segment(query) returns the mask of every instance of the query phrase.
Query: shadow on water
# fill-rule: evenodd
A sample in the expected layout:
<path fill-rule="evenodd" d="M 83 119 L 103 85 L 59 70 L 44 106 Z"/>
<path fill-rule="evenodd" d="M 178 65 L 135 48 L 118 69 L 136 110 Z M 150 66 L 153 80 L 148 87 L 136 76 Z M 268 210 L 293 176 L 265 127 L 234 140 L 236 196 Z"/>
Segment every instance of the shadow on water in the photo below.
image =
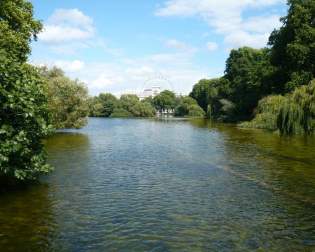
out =
<path fill-rule="evenodd" d="M 49 186 L 42 184 L 38 184 L 27 187 L 22 191 L 9 192 L 0 196 L 0 245 L 1 251 L 49 251 L 52 247 L 51 240 L 54 236 L 56 228 L 56 223 L 52 213 L 53 203 L 49 196 Z"/>
<path fill-rule="evenodd" d="M 87 156 L 83 154 L 88 150 L 89 142 L 87 136 L 82 134 L 74 133 L 58 133 L 44 140 L 49 157 L 49 162 L 54 166 L 55 170 L 51 175 L 43 177 L 39 182 L 27 185 L 23 185 L 15 190 L 10 190 L 0 194 L 0 251 L 67 251 L 65 243 L 57 241 L 62 239 L 62 233 L 60 232 L 62 225 L 58 217 L 61 208 L 60 202 L 56 196 L 56 191 L 58 191 L 58 185 L 51 182 L 62 173 L 59 169 L 64 169 L 61 160 L 57 161 L 58 159 L 63 157 L 67 160 L 72 157 L 65 157 L 72 151 L 77 149 L 80 154 L 82 159 Z M 62 180 L 61 176 L 57 179 Z"/>

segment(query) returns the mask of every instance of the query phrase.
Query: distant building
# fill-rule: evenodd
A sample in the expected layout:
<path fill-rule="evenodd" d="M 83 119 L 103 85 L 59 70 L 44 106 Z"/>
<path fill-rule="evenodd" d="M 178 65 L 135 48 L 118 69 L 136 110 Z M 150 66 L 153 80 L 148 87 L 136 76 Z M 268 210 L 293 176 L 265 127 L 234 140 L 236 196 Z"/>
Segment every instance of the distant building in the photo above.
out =
<path fill-rule="evenodd" d="M 161 93 L 161 88 L 159 86 L 155 86 L 150 88 L 145 89 L 142 93 L 139 94 L 139 99 L 142 100 L 151 96 L 152 97 L 154 97 Z"/>

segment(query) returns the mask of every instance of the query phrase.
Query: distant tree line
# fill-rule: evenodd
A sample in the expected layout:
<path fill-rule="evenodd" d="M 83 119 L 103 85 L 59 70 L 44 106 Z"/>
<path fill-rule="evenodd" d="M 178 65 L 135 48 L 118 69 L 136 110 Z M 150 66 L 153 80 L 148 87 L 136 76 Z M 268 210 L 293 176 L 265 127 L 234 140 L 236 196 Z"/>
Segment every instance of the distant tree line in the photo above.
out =
<path fill-rule="evenodd" d="M 138 96 L 130 94 L 121 95 L 119 99 L 109 93 L 102 93 L 89 99 L 89 106 L 90 116 L 95 117 L 154 117 L 157 112 L 168 111 L 173 111 L 175 116 L 186 117 L 204 117 L 205 114 L 201 107 L 198 105 L 196 100 L 188 96 L 183 96 L 177 97 L 172 91 L 164 90 L 161 93 L 154 97 L 148 97 L 142 100 L 139 99 Z"/>
<path fill-rule="evenodd" d="M 221 78 L 206 80 L 201 80 L 194 86 L 190 96 L 195 99 L 211 119 L 227 122 L 235 122 L 250 121 L 239 125 L 246 127 L 254 127 L 273 130 L 277 130 L 282 134 L 288 135 L 301 133 L 309 134 L 315 131 L 315 84 L 314 80 L 315 67 L 315 0 L 288 0 L 289 9 L 287 15 L 281 19 L 283 24 L 281 28 L 272 32 L 269 39 L 268 47 L 259 50 L 247 47 L 232 50 L 226 62 L 225 75 Z"/>

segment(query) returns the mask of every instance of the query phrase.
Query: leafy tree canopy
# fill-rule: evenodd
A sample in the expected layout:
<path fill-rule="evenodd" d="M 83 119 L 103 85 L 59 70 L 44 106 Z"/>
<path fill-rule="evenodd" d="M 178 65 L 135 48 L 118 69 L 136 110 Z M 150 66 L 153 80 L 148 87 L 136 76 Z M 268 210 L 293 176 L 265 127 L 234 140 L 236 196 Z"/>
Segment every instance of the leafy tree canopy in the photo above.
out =
<path fill-rule="evenodd" d="M 6 181 L 34 179 L 41 174 L 49 172 L 52 169 L 45 163 L 45 154 L 41 142 L 41 138 L 47 135 L 50 130 L 48 123 L 48 111 L 46 105 L 46 98 L 44 90 L 44 83 L 37 69 L 27 64 L 26 61 L 30 52 L 30 42 L 42 28 L 41 23 L 33 18 L 33 9 L 30 2 L 22 0 L 1 0 L 0 3 L 0 176 L 1 182 Z"/>
<path fill-rule="evenodd" d="M 259 50 L 247 47 L 244 47 L 237 50 L 232 50 L 226 64 L 225 77 L 229 82 L 229 94 L 225 97 L 236 105 L 236 111 L 237 115 L 240 119 L 249 118 L 253 115 L 254 110 L 257 105 L 259 100 L 265 95 L 272 92 L 272 87 L 269 81 L 270 74 L 273 72 L 273 68 L 270 63 L 269 53 L 269 49 L 261 49 Z"/>
<path fill-rule="evenodd" d="M 179 98 L 178 103 L 178 104 L 175 109 L 175 116 L 188 117 L 204 117 L 205 115 L 205 113 L 203 109 L 198 105 L 196 100 L 188 96 L 183 96 Z"/>
<path fill-rule="evenodd" d="M 72 80 L 65 76 L 62 70 L 57 68 L 52 68 L 50 71 L 46 68 L 41 68 L 41 73 L 46 83 L 46 89 L 48 100 L 48 107 L 50 114 L 51 122 L 54 127 L 58 129 L 63 128 L 80 128 L 86 124 L 89 111 L 88 102 L 88 93 L 87 89 L 84 84 L 76 80 Z"/>
<path fill-rule="evenodd" d="M 315 0 L 288 0 L 289 9 L 287 15 L 281 19 L 283 26 L 279 29 L 274 31 L 269 38 L 269 44 L 271 47 L 271 61 L 273 65 L 277 67 L 277 71 L 275 75 L 275 81 L 279 87 L 279 90 L 283 93 L 292 91 L 296 87 L 308 84 L 310 80 L 314 78 L 315 70 Z"/>
<path fill-rule="evenodd" d="M 114 110 L 118 105 L 118 99 L 113 95 L 108 93 L 104 94 L 102 92 L 99 96 L 91 98 L 90 101 L 90 114 L 91 116 L 100 117 L 108 117 L 112 114 Z"/>
<path fill-rule="evenodd" d="M 176 105 L 176 96 L 174 92 L 168 90 L 164 90 L 158 95 L 153 98 L 153 102 L 156 109 L 159 110 L 174 109 Z"/>

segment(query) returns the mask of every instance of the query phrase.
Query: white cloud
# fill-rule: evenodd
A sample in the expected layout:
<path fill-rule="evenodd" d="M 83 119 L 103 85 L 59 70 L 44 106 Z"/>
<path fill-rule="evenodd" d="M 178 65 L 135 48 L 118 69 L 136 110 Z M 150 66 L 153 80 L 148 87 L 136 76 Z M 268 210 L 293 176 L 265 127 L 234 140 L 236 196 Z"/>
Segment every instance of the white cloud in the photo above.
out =
<path fill-rule="evenodd" d="M 265 34 L 271 32 L 272 30 L 280 25 L 279 16 L 275 15 L 270 15 L 259 17 L 256 16 L 247 18 L 244 17 L 244 12 L 251 9 L 268 7 L 280 3 L 284 3 L 284 0 L 219 0 L 170 0 L 165 2 L 164 6 L 158 9 L 155 14 L 158 16 L 176 16 L 191 17 L 196 16 L 200 17 L 208 23 L 210 27 L 214 28 L 214 31 L 224 36 L 226 41 L 231 47 L 240 46 L 238 42 L 234 44 L 234 39 L 228 38 L 226 37 L 239 37 L 244 34 L 244 42 L 240 45 L 244 46 L 263 47 L 267 41 Z"/>
<path fill-rule="evenodd" d="M 217 50 L 218 48 L 218 44 L 214 42 L 208 42 L 206 46 L 207 46 L 208 51 L 212 51 L 210 52 Z"/>
<path fill-rule="evenodd" d="M 135 67 L 129 67 L 127 68 L 125 73 L 132 79 L 135 80 L 143 80 L 144 76 L 148 76 L 154 74 L 155 71 L 154 70 L 152 67 L 144 65 L 145 66 Z"/>
<path fill-rule="evenodd" d="M 251 34 L 247 32 L 243 31 L 239 31 L 230 34 L 226 36 L 224 40 L 226 44 L 231 45 L 238 48 L 244 46 L 250 46 L 256 48 L 260 48 L 264 46 L 266 41 L 268 40 L 269 34 L 270 33 L 260 34 Z"/>
<path fill-rule="evenodd" d="M 48 20 L 44 26 L 44 30 L 39 36 L 39 40 L 46 43 L 53 44 L 58 44 L 66 42 L 72 42 L 83 41 L 91 38 L 95 35 L 95 30 L 92 18 L 87 16 L 77 9 L 57 9 Z"/>
<path fill-rule="evenodd" d="M 125 80 L 120 76 L 113 75 L 109 73 L 101 73 L 100 75 L 96 77 L 97 78 L 89 83 L 89 87 L 93 90 L 94 89 L 102 89 L 110 87 L 112 85 L 118 85 L 120 84 Z"/>
<path fill-rule="evenodd" d="M 45 47 L 55 52 L 63 55 L 71 53 L 75 60 L 69 60 L 65 57 L 51 59 L 45 62 L 45 65 L 51 66 L 55 65 L 63 69 L 69 77 L 79 79 L 85 83 L 89 89 L 91 95 L 95 95 L 101 92 L 110 92 L 117 95 L 124 93 L 138 93 L 151 85 L 159 85 L 163 88 L 172 89 L 177 93 L 188 94 L 191 90 L 192 85 L 202 78 L 217 76 L 216 73 L 220 73 L 224 69 L 216 70 L 209 76 L 209 68 L 193 64 L 193 57 L 197 49 L 186 43 L 175 39 L 164 40 L 164 46 L 172 50 L 163 51 L 141 57 L 135 57 L 129 58 L 125 56 L 123 50 L 110 48 L 108 41 L 98 36 L 94 27 L 92 19 L 77 9 L 73 10 L 56 10 L 46 23 L 46 31 L 40 35 L 40 40 Z M 79 56 L 76 52 L 87 47 L 90 51 L 93 48 L 101 49 L 105 52 L 111 55 L 110 61 L 105 58 L 101 61 L 89 61 Z"/>
<path fill-rule="evenodd" d="M 84 40 L 90 38 L 92 34 L 91 33 L 90 31 L 84 30 L 79 28 L 71 27 L 66 27 L 55 25 L 46 25 L 44 29 L 44 32 L 39 35 L 39 39 L 44 42 L 55 44 L 56 43 L 70 42 L 80 40 Z"/>
<path fill-rule="evenodd" d="M 180 50 L 186 50 L 188 46 L 185 43 L 175 39 L 170 39 L 165 42 L 166 46 L 170 48 L 174 48 Z"/>
<path fill-rule="evenodd" d="M 91 17 L 87 16 L 77 9 L 57 9 L 51 16 L 48 21 L 52 23 L 62 24 L 76 26 L 84 27 L 87 29 L 89 29 L 93 27 L 93 20 Z"/>
<path fill-rule="evenodd" d="M 59 60 L 54 62 L 54 65 L 64 70 L 64 71 L 71 72 L 77 72 L 83 69 L 85 65 L 85 63 L 84 62 L 79 60 L 69 61 L 61 61 Z"/>
<path fill-rule="evenodd" d="M 197 52 L 197 49 L 191 46 L 184 42 L 180 41 L 176 39 L 170 39 L 165 41 L 165 46 L 168 48 L 174 49 L 183 53 L 191 54 L 195 54 L 193 53 Z"/>
<path fill-rule="evenodd" d="M 269 33 L 271 31 L 276 27 L 279 26 L 279 18 L 281 18 L 277 15 L 272 15 L 268 16 L 264 16 L 252 17 L 246 20 L 246 22 L 243 22 L 242 26 L 243 30 L 247 31 L 248 32 L 265 33 Z"/>
<path fill-rule="evenodd" d="M 157 85 L 161 86 L 162 89 L 171 89 L 179 94 L 187 94 L 191 91 L 192 85 L 196 83 L 199 79 L 204 78 L 217 77 L 224 69 L 212 69 L 212 74 L 208 68 L 193 64 L 190 54 L 183 53 L 153 54 L 138 58 L 126 58 L 120 57 L 115 61 L 105 62 L 107 61 L 92 62 L 77 60 L 70 61 L 66 60 L 44 60 L 32 63 L 38 65 L 47 65 L 48 67 L 57 66 L 63 69 L 70 78 L 77 78 L 84 82 L 87 86 L 91 95 L 96 95 L 102 92 L 109 92 L 118 96 L 125 93 L 139 94 L 143 89 Z"/>

